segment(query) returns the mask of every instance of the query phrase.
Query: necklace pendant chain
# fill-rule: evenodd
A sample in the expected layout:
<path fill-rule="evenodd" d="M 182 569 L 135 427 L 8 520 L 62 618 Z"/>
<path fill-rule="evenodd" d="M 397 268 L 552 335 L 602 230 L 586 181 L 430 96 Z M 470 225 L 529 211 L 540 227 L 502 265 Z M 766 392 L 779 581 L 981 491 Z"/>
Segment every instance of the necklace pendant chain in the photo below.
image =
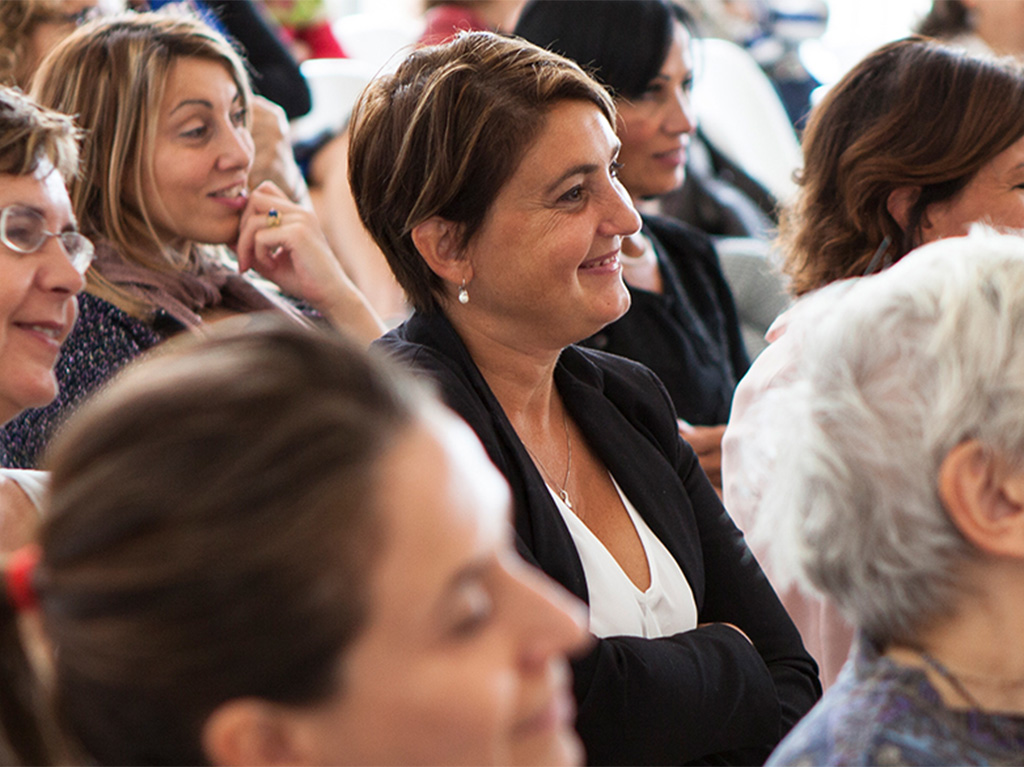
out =
<path fill-rule="evenodd" d="M 565 477 L 561 485 L 556 482 L 546 467 L 527 445 L 526 447 L 527 451 L 534 460 L 540 469 L 546 482 L 552 485 L 561 499 L 570 511 L 575 511 L 567 489 L 571 471 L 572 455 L 572 445 L 567 423 L 566 411 L 563 406 L 562 419 L 567 448 L 567 463 Z"/>

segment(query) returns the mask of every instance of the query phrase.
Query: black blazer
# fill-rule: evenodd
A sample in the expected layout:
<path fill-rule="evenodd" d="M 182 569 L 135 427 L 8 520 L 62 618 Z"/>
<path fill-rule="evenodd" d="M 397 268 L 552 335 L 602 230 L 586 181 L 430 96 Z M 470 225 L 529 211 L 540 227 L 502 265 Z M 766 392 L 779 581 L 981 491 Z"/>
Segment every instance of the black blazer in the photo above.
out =
<path fill-rule="evenodd" d="M 821 694 L 816 665 L 804 649 L 799 635 L 702 471 L 693 451 L 677 434 L 674 410 L 663 386 L 646 367 L 612 355 L 571 346 L 563 351 L 555 372 L 555 383 L 572 418 L 643 518 L 677 560 L 693 591 L 700 623 L 728 622 L 739 626 L 753 641 L 753 646 L 731 628 L 712 625 L 656 640 L 625 636 L 600 639 L 586 655 L 574 661 L 574 688 L 579 711 L 577 725 L 591 764 L 760 763 Z M 520 553 L 584 601 L 588 599 L 587 583 L 573 540 L 538 471 L 453 327 L 442 314 L 415 315 L 374 344 L 435 378 L 447 403 L 475 429 L 491 458 L 510 483 L 514 497 L 517 540 Z"/>

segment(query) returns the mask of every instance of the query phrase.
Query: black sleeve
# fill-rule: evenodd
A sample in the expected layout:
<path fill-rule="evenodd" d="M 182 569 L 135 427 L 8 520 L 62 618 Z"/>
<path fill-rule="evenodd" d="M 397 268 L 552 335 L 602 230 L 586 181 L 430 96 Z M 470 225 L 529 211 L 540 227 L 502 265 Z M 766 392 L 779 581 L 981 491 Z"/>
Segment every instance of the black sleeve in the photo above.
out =
<path fill-rule="evenodd" d="M 577 698 L 580 709 L 577 727 L 588 746 L 588 761 L 592 764 L 762 764 L 780 740 L 822 695 L 815 662 L 806 652 L 795 627 L 719 499 L 689 445 L 674 433 L 664 450 L 672 460 L 696 515 L 705 578 L 704 601 L 697 619 L 700 624 L 730 623 L 739 627 L 751 641 L 725 625 L 712 625 L 657 640 L 620 636 L 599 641 L 589 655 L 574 664 Z M 671 403 L 661 383 L 651 374 L 651 384 L 670 413 Z M 654 391 L 648 401 L 660 398 Z M 667 431 L 658 441 L 668 440 Z"/>
<path fill-rule="evenodd" d="M 205 4 L 219 19 L 230 36 L 242 46 L 252 71 L 253 87 L 256 92 L 281 106 L 285 111 L 289 120 L 295 119 L 308 113 L 312 105 L 310 91 L 296 61 L 274 32 L 267 24 L 251 0 L 204 0 Z"/>
<path fill-rule="evenodd" d="M 703 606 L 699 616 L 700 622 L 727 622 L 738 626 L 748 635 L 771 676 L 779 710 L 772 739 L 754 748 L 731 754 L 720 754 L 732 763 L 763 762 L 777 743 L 813 706 L 822 695 L 817 666 L 805 649 L 799 633 L 736 526 L 725 510 L 688 444 L 680 440 L 680 473 L 697 514 L 705 568 L 706 584 Z M 743 744 L 734 741 L 729 752 Z"/>

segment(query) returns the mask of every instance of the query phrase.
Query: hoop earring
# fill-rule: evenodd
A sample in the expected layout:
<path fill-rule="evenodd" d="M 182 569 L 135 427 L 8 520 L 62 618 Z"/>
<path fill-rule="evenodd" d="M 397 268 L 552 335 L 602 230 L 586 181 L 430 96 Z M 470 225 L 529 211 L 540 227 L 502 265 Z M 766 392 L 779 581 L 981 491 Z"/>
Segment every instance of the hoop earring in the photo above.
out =
<path fill-rule="evenodd" d="M 470 299 L 468 291 L 466 286 L 467 284 L 465 278 L 461 284 L 458 290 L 457 297 L 460 304 L 464 305 L 468 303 Z"/>

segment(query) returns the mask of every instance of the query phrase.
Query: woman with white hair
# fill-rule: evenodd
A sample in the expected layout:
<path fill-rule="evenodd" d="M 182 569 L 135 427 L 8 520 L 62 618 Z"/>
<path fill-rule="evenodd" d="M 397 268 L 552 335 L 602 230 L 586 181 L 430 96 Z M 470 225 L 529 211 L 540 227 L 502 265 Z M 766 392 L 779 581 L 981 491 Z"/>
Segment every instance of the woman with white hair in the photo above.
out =
<path fill-rule="evenodd" d="M 775 563 L 793 563 L 796 577 L 831 598 L 859 630 L 852 659 L 826 696 L 778 747 L 768 764 L 1024 764 L 1024 433 L 1024 240 L 976 228 L 970 235 L 928 244 L 880 275 L 837 283 L 809 299 L 808 312 L 788 332 L 798 333 L 805 348 L 797 383 L 776 391 L 761 403 L 770 417 L 799 426 L 777 460 L 777 481 L 766 495 L 754 536 L 771 537 Z"/>

